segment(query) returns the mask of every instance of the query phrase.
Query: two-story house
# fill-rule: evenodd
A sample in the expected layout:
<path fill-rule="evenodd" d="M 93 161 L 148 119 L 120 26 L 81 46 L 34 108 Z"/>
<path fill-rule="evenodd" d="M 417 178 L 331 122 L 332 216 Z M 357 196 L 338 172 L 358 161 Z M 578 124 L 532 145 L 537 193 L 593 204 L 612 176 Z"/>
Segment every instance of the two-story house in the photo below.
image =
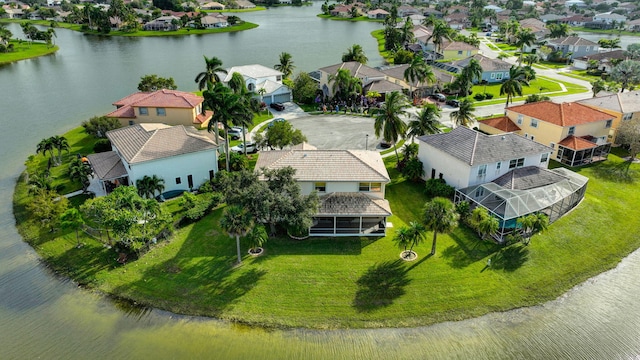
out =
<path fill-rule="evenodd" d="M 204 98 L 192 93 L 174 90 L 163 89 L 152 92 L 138 92 L 130 95 L 113 103 L 116 108 L 116 110 L 106 115 L 108 117 L 117 118 L 120 122 L 122 126 L 132 125 L 138 123 L 163 123 L 169 125 L 176 125 L 193 126 L 202 128 L 206 128 L 213 114 L 211 111 L 202 112 L 202 105 Z"/>
<path fill-rule="evenodd" d="M 219 74 L 223 83 L 228 84 L 234 72 L 242 75 L 245 80 L 245 85 L 249 91 L 257 93 L 261 100 L 268 105 L 277 102 L 288 102 L 292 101 L 292 90 L 287 86 L 283 84 L 283 73 L 272 68 L 257 64 L 236 66 L 227 69 L 227 74 Z"/>
<path fill-rule="evenodd" d="M 294 176 L 304 196 L 316 191 L 320 197 L 320 207 L 313 221 L 313 225 L 309 230 L 310 236 L 385 236 L 387 219 L 392 213 L 388 202 L 385 198 L 385 187 L 390 179 L 380 154 L 374 151 L 354 150 L 289 150 L 287 151 L 270 151 L 262 152 L 256 164 L 255 169 L 275 169 L 290 167 L 297 171 Z"/>
<path fill-rule="evenodd" d="M 615 116 L 579 103 L 564 103 L 560 104 L 548 101 L 513 106 L 506 109 L 506 117 L 520 129 L 517 133 L 537 142 L 553 148 L 553 158 L 562 163 L 571 166 L 578 166 L 597 161 L 605 160 L 609 153 L 611 144 L 607 141 L 614 121 Z M 503 132 L 503 130 L 492 126 L 492 119 L 487 119 L 479 122 L 479 130 L 494 134 Z"/>
<path fill-rule="evenodd" d="M 613 124 L 610 129 L 609 140 L 612 143 L 616 143 L 616 130 L 621 126 L 622 122 L 634 119 L 640 118 L 640 90 L 604 95 L 578 101 L 580 103 L 586 105 L 614 116 Z"/>
<path fill-rule="evenodd" d="M 334 96 L 333 89 L 333 83 L 332 76 L 335 76 L 340 69 L 348 70 L 351 76 L 360 79 L 362 83 L 363 93 L 370 91 L 375 91 L 379 93 L 384 97 L 385 94 L 395 91 L 402 91 L 405 87 L 387 79 L 387 75 L 381 71 L 355 61 L 351 61 L 324 67 L 319 69 L 320 77 L 320 86 L 325 96 L 330 97 Z"/>
<path fill-rule="evenodd" d="M 456 188 L 462 188 L 491 181 L 507 173 L 513 169 L 534 166 L 546 168 L 552 151 L 550 147 L 535 142 L 513 133 L 507 133 L 495 135 L 489 135 L 464 127 L 457 127 L 450 132 L 418 137 L 419 150 L 418 157 L 423 164 L 424 173 L 426 178 L 439 178 L 444 180 L 450 185 Z"/>
<path fill-rule="evenodd" d="M 180 190 L 190 190 L 198 188 L 202 183 L 213 178 L 218 169 L 218 145 L 214 140 L 213 134 L 197 131 L 194 127 L 178 125 L 174 126 L 147 123 L 134 125 L 109 131 L 106 135 L 112 146 L 112 151 L 88 155 L 88 159 L 99 181 L 104 193 L 108 193 L 118 185 L 135 185 L 136 181 L 146 176 L 151 176 L 155 175 L 164 180 L 165 191 Z"/>
<path fill-rule="evenodd" d="M 555 39 L 548 39 L 545 45 L 555 51 L 560 51 L 563 58 L 567 58 L 572 59 L 599 53 L 599 45 L 596 43 L 580 37 L 574 36 L 568 36 Z"/>

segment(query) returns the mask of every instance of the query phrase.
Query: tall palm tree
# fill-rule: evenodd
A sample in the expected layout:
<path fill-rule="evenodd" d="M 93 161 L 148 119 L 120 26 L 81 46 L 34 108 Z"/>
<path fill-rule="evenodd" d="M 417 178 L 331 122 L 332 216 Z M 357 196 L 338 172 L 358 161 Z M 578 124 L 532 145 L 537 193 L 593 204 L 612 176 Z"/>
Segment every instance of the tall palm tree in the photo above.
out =
<path fill-rule="evenodd" d="M 456 212 L 454 204 L 448 199 L 440 197 L 437 197 L 426 203 L 423 209 L 423 216 L 422 221 L 427 230 L 433 231 L 433 238 L 431 255 L 435 255 L 436 249 L 437 233 L 448 233 L 454 230 L 458 225 L 459 214 Z"/>
<path fill-rule="evenodd" d="M 85 191 L 89 185 L 89 176 L 91 176 L 92 172 L 91 166 L 87 163 L 82 162 L 82 159 L 76 158 L 72 160 L 69 166 L 68 173 L 67 173 L 71 181 L 79 181 L 82 185 L 83 191 Z"/>
<path fill-rule="evenodd" d="M 219 74 L 216 74 L 220 72 L 226 74 L 227 70 L 222 67 L 222 61 L 216 57 L 206 58 L 208 57 L 204 56 L 206 66 L 205 71 L 201 72 L 196 76 L 195 81 L 198 85 L 199 90 L 203 90 L 206 88 L 210 90 L 215 82 L 220 82 Z"/>
<path fill-rule="evenodd" d="M 462 69 L 462 73 L 473 83 L 477 83 L 481 81 L 482 77 L 483 69 L 479 61 L 475 58 L 471 58 L 468 64 Z"/>
<path fill-rule="evenodd" d="M 51 159 L 53 159 L 55 146 L 51 137 L 49 138 L 43 139 L 39 142 L 37 146 L 36 153 L 42 153 L 44 157 L 48 151 L 51 155 Z"/>
<path fill-rule="evenodd" d="M 55 148 L 57 151 L 57 164 L 61 164 L 62 160 L 62 151 L 66 151 L 69 152 L 70 147 L 68 141 L 64 136 L 60 136 L 56 135 L 51 138 L 52 143 Z"/>
<path fill-rule="evenodd" d="M 598 79 L 598 80 L 591 82 L 592 87 L 593 97 L 595 98 L 599 92 L 604 91 L 607 89 L 607 85 L 605 81 L 601 79 Z"/>
<path fill-rule="evenodd" d="M 253 97 L 254 93 L 248 91 L 246 87 L 244 78 L 240 73 L 234 72 L 228 84 L 235 94 L 239 96 L 239 100 L 247 111 L 243 111 L 231 120 L 233 125 L 242 127 L 244 150 L 244 154 L 247 155 L 246 144 L 246 128 L 250 127 L 253 123 L 253 113 L 260 111 L 260 103 Z M 264 88 L 260 89 L 264 91 Z"/>
<path fill-rule="evenodd" d="M 415 82 L 418 87 L 420 83 L 428 82 L 433 84 L 436 80 L 435 75 L 429 65 L 427 65 L 423 57 L 418 55 L 415 55 L 404 72 L 404 79 L 409 83 L 410 89 L 410 95 L 413 96 L 413 85 Z"/>
<path fill-rule="evenodd" d="M 409 253 L 413 253 L 413 247 L 419 245 L 424 239 L 424 233 L 426 230 L 425 226 L 419 222 L 411 221 L 408 228 L 410 246 Z"/>
<path fill-rule="evenodd" d="M 505 108 L 507 107 L 512 100 L 514 96 L 522 96 L 523 90 L 522 85 L 529 86 L 529 83 L 526 79 L 526 74 L 523 68 L 515 65 L 510 68 L 509 73 L 509 78 L 503 82 L 500 88 L 500 95 L 507 95 L 507 98 Z"/>
<path fill-rule="evenodd" d="M 383 139 L 389 143 L 394 143 L 394 148 L 397 160 L 399 162 L 399 157 L 396 144 L 400 138 L 405 136 L 407 129 L 407 124 L 399 117 L 407 114 L 406 109 L 409 105 L 406 96 L 400 92 L 394 91 L 387 95 L 385 102 L 376 116 L 374 124 L 374 129 L 376 137 L 380 137 L 381 133 Z"/>
<path fill-rule="evenodd" d="M 527 66 L 531 66 L 535 63 L 539 61 L 539 55 L 537 54 L 527 54 L 524 58 L 523 60 L 524 62 Z"/>
<path fill-rule="evenodd" d="M 280 71 L 284 74 L 284 78 L 288 78 L 292 75 L 295 68 L 294 62 L 293 62 L 291 54 L 290 54 L 286 52 L 282 52 L 279 57 L 279 64 L 274 65 L 274 69 Z"/>
<path fill-rule="evenodd" d="M 453 122 L 455 126 L 464 126 L 469 127 L 473 122 L 475 117 L 473 113 L 475 110 L 475 108 L 472 101 L 466 98 L 460 102 L 458 110 L 454 111 L 450 114 L 450 117 Z"/>
<path fill-rule="evenodd" d="M 436 52 L 440 52 L 444 40 L 448 40 L 451 41 L 456 32 L 443 20 L 439 20 L 434 23 L 434 27 L 431 35 L 427 40 L 427 41 L 431 40 L 434 44 Z"/>
<path fill-rule="evenodd" d="M 143 178 L 136 180 L 136 186 L 138 193 L 141 197 L 145 197 L 149 199 L 155 197 L 156 190 L 160 195 L 165 188 L 164 184 L 164 180 L 156 175 L 149 176 L 145 175 Z"/>
<path fill-rule="evenodd" d="M 329 76 L 329 82 L 333 82 L 332 89 L 334 96 L 342 99 L 346 101 L 353 97 L 362 92 L 362 83 L 360 79 L 356 77 L 352 76 L 350 70 L 346 69 L 339 69 L 337 73 Z"/>
<path fill-rule="evenodd" d="M 240 246 L 240 237 L 245 236 L 252 227 L 252 221 L 251 216 L 244 208 L 234 205 L 233 205 L 226 208 L 220 222 L 221 227 L 228 235 L 236 238 L 237 255 L 238 263 L 239 265 L 242 261 Z"/>
<path fill-rule="evenodd" d="M 556 23 L 554 24 L 549 24 L 548 28 L 550 32 L 550 38 L 553 39 L 559 38 L 563 37 L 568 36 L 570 30 L 568 24 L 563 23 L 561 24 Z"/>
<path fill-rule="evenodd" d="M 408 125 L 408 136 L 411 136 L 412 142 L 415 137 L 429 134 L 434 134 L 442 132 L 439 127 L 440 123 L 439 120 L 441 112 L 440 108 L 434 104 L 426 104 L 417 114 L 417 116 L 410 121 Z"/>
<path fill-rule="evenodd" d="M 528 81 L 532 81 L 532 80 L 536 79 L 536 73 L 535 69 L 531 66 L 524 66 L 523 69 L 524 74 L 524 78 Z"/>
<path fill-rule="evenodd" d="M 524 47 L 533 45 L 536 40 L 536 35 L 528 28 L 524 28 L 519 30 L 516 34 L 516 46 L 520 48 L 520 54 L 518 59 L 518 63 L 521 64 L 522 62 L 524 51 Z"/>
<path fill-rule="evenodd" d="M 345 62 L 354 61 L 358 62 L 362 64 L 366 64 L 368 60 L 361 45 L 353 44 L 351 48 L 348 48 L 346 53 L 343 53 L 342 57 L 342 61 Z"/>

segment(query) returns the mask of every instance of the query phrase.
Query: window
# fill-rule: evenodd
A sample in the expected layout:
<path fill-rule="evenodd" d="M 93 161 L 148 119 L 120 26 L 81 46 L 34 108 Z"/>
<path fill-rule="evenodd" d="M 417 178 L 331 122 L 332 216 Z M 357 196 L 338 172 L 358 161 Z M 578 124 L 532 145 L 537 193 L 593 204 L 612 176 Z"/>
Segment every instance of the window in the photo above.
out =
<path fill-rule="evenodd" d="M 214 170 L 209 170 L 209 179 L 212 180 L 214 179 L 215 173 L 214 175 Z"/>
<path fill-rule="evenodd" d="M 543 163 L 547 162 L 549 157 L 549 154 L 547 153 L 541 155 L 541 159 L 540 162 Z"/>
<path fill-rule="evenodd" d="M 605 128 L 610 128 L 612 125 L 612 120 L 610 119 L 611 120 L 607 120 L 605 126 Z"/>
<path fill-rule="evenodd" d="M 478 178 L 484 178 L 486 175 L 487 169 L 487 165 L 485 164 L 481 165 L 480 165 L 478 169 L 478 175 L 477 173 Z"/>
<path fill-rule="evenodd" d="M 590 46 L 587 46 L 586 49 L 587 52 L 590 51 Z"/>
<path fill-rule="evenodd" d="M 501 162 L 497 162 L 496 165 L 496 170 L 500 170 L 501 168 Z"/>
<path fill-rule="evenodd" d="M 495 75 L 497 75 L 495 73 L 491 73 L 490 77 L 491 79 L 495 79 Z"/>
<path fill-rule="evenodd" d="M 326 182 L 316 182 L 314 185 L 315 190 L 322 193 L 326 192 Z"/>
<path fill-rule="evenodd" d="M 575 126 L 571 126 L 568 131 L 568 135 L 574 135 L 575 131 Z"/>
<path fill-rule="evenodd" d="M 538 120 L 533 118 L 531 118 L 530 126 L 534 128 L 537 128 L 538 126 Z"/>
<path fill-rule="evenodd" d="M 531 135 L 530 138 L 532 141 L 535 140 L 535 136 Z"/>
<path fill-rule="evenodd" d="M 522 124 L 523 120 L 523 115 L 521 114 L 519 114 L 517 119 L 517 123 L 518 125 Z"/>
<path fill-rule="evenodd" d="M 524 137 L 528 139 L 529 137 L 528 132 L 527 134 L 526 132 Z"/>
<path fill-rule="evenodd" d="M 623 116 L 622 120 L 631 120 L 633 116 L 633 113 L 625 113 Z"/>
<path fill-rule="evenodd" d="M 431 179 L 435 179 L 436 175 L 436 170 L 437 169 L 433 168 L 431 170 Z"/>
<path fill-rule="evenodd" d="M 148 114 L 148 108 L 146 107 L 140 107 L 139 110 L 140 115 L 143 116 L 149 115 Z"/>
<path fill-rule="evenodd" d="M 175 180 L 176 184 L 181 184 L 181 178 L 179 177 L 178 176 Z"/>
<path fill-rule="evenodd" d="M 157 116 L 166 116 L 166 112 L 165 108 L 156 108 L 156 112 Z"/>
<path fill-rule="evenodd" d="M 129 120 L 129 122 L 128 122 L 130 126 L 133 125 L 134 125 L 134 121 L 133 120 Z"/>
<path fill-rule="evenodd" d="M 364 192 L 380 192 L 381 190 L 381 183 L 377 182 L 378 183 L 372 182 L 374 183 L 365 182 L 359 184 L 359 191 Z"/>
<path fill-rule="evenodd" d="M 193 177 L 192 175 L 188 175 L 188 186 L 191 190 L 192 189 L 194 184 L 193 183 Z"/>
<path fill-rule="evenodd" d="M 255 89 L 255 84 L 251 83 L 249 83 L 247 88 L 249 92 L 250 91 L 254 91 Z"/>
<path fill-rule="evenodd" d="M 509 169 L 524 167 L 524 158 L 518 158 L 520 159 L 516 159 L 510 160 Z"/>
<path fill-rule="evenodd" d="M 277 82 L 281 82 L 282 80 L 282 76 L 278 75 L 277 77 L 276 75 L 276 80 Z"/>
<path fill-rule="evenodd" d="M 503 77 L 503 73 L 499 72 L 501 73 L 497 73 L 496 75 L 496 79 L 498 80 L 501 80 Z"/>
<path fill-rule="evenodd" d="M 553 142 L 551 142 L 549 146 L 553 149 L 555 149 L 555 143 Z"/>

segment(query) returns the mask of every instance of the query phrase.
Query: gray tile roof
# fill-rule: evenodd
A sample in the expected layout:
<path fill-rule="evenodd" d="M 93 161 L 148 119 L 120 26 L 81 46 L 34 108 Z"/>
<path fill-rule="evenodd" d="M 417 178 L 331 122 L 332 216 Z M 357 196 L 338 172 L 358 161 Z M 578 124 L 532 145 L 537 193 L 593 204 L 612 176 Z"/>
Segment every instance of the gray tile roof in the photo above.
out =
<path fill-rule="evenodd" d="M 546 44 L 550 44 L 558 46 L 562 45 L 585 46 L 598 46 L 598 44 L 589 40 L 580 37 L 574 36 L 570 36 L 566 37 L 563 37 L 555 39 L 549 39 Z"/>
<path fill-rule="evenodd" d="M 419 140 L 451 155 L 469 165 L 483 164 L 487 164 L 499 161 L 504 161 L 528 156 L 537 154 L 552 153 L 552 148 L 535 142 L 513 133 L 509 133 L 494 135 L 487 135 L 465 127 L 458 127 L 448 133 L 443 133 L 418 137 Z"/>
<path fill-rule="evenodd" d="M 578 101 L 581 104 L 593 106 L 604 109 L 612 110 L 617 112 L 622 113 L 622 108 L 618 98 L 618 94 L 617 93 L 611 94 L 604 96 L 599 96 L 594 98 L 590 98 Z"/>
<path fill-rule="evenodd" d="M 264 168 L 275 169 L 290 166 L 296 170 L 295 178 L 299 181 L 367 181 L 387 183 L 390 179 L 380 154 L 374 151 L 354 150 L 285 150 L 283 151 L 265 151 L 260 153 L 255 168 L 260 169 Z"/>
<path fill-rule="evenodd" d="M 216 143 L 210 138 L 208 133 L 200 133 L 192 127 L 187 127 L 180 125 L 174 126 L 170 126 L 163 124 L 138 124 L 127 127 L 114 130 L 107 132 L 107 136 L 122 157 L 130 164 L 143 162 L 196 152 L 217 149 Z"/>
<path fill-rule="evenodd" d="M 595 97 L 578 101 L 579 103 L 598 107 L 605 109 L 612 110 L 621 113 L 633 113 L 640 112 L 640 89 L 635 91 L 630 91 L 622 93 L 605 94 L 605 95 Z"/>
<path fill-rule="evenodd" d="M 318 69 L 328 74 L 333 75 L 337 73 L 339 69 L 348 69 L 352 76 L 362 79 L 367 78 L 384 78 L 384 73 L 383 73 L 376 69 L 360 63 L 358 62 L 352 61 L 333 65 L 326 67 Z"/>
<path fill-rule="evenodd" d="M 566 178 L 552 171 L 535 166 L 530 166 L 513 170 L 492 181 L 494 183 L 508 189 L 527 190 L 553 184 L 565 179 Z"/>
<path fill-rule="evenodd" d="M 117 179 L 126 176 L 127 174 L 126 170 L 118 154 L 114 151 L 92 154 L 87 156 L 92 168 L 97 176 L 101 180 L 108 180 Z"/>
<path fill-rule="evenodd" d="M 636 90 L 637 91 L 631 91 L 622 93 L 618 93 L 620 104 L 621 102 L 623 113 L 631 113 L 640 112 L 640 91 Z"/>
<path fill-rule="evenodd" d="M 480 54 L 476 54 L 472 56 L 461 60 L 451 62 L 451 65 L 462 69 L 463 68 L 468 65 L 471 59 L 476 59 L 480 64 L 483 70 L 484 71 L 507 70 L 507 71 L 511 68 L 511 64 L 503 60 L 497 59 L 492 59 Z"/>
<path fill-rule="evenodd" d="M 350 192 L 344 193 L 333 193 L 325 195 L 320 198 L 320 206 L 316 216 L 332 216 L 336 215 L 343 216 L 391 216 L 392 213 L 389 204 L 388 200 L 371 197 L 363 193 Z"/>

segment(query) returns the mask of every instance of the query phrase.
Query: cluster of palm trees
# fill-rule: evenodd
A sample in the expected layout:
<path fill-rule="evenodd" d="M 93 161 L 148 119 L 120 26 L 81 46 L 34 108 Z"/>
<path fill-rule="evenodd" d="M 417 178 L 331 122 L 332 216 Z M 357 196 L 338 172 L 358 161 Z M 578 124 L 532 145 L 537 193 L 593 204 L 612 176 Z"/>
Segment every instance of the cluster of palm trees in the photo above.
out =
<path fill-rule="evenodd" d="M 59 166 L 62 162 L 62 155 L 63 151 L 69 152 L 70 147 L 68 141 L 64 136 L 59 136 L 57 135 L 52 137 L 47 138 L 40 141 L 37 146 L 36 153 L 42 153 L 45 157 L 48 151 L 50 154 L 49 163 L 49 167 L 54 166 Z M 54 153 L 54 150 L 57 151 L 57 157 Z"/>
<path fill-rule="evenodd" d="M 404 248 L 402 255 L 404 259 L 413 259 L 418 256 L 413 251 L 413 247 L 419 245 L 425 238 L 425 232 L 429 231 L 433 232 L 431 255 L 435 255 L 436 251 L 437 239 L 437 234 L 449 233 L 457 227 L 460 216 L 456 210 L 455 206 L 451 200 L 440 197 L 435 197 L 424 205 L 422 212 L 421 222 L 410 222 L 408 226 L 404 226 L 397 231 L 394 240 L 399 247 Z M 409 250 L 406 249 L 409 245 Z"/>
<path fill-rule="evenodd" d="M 149 199 L 156 197 L 156 191 L 160 195 L 165 190 L 164 180 L 156 175 L 151 176 L 145 175 L 144 177 L 136 181 L 136 188 L 139 196 Z"/>

